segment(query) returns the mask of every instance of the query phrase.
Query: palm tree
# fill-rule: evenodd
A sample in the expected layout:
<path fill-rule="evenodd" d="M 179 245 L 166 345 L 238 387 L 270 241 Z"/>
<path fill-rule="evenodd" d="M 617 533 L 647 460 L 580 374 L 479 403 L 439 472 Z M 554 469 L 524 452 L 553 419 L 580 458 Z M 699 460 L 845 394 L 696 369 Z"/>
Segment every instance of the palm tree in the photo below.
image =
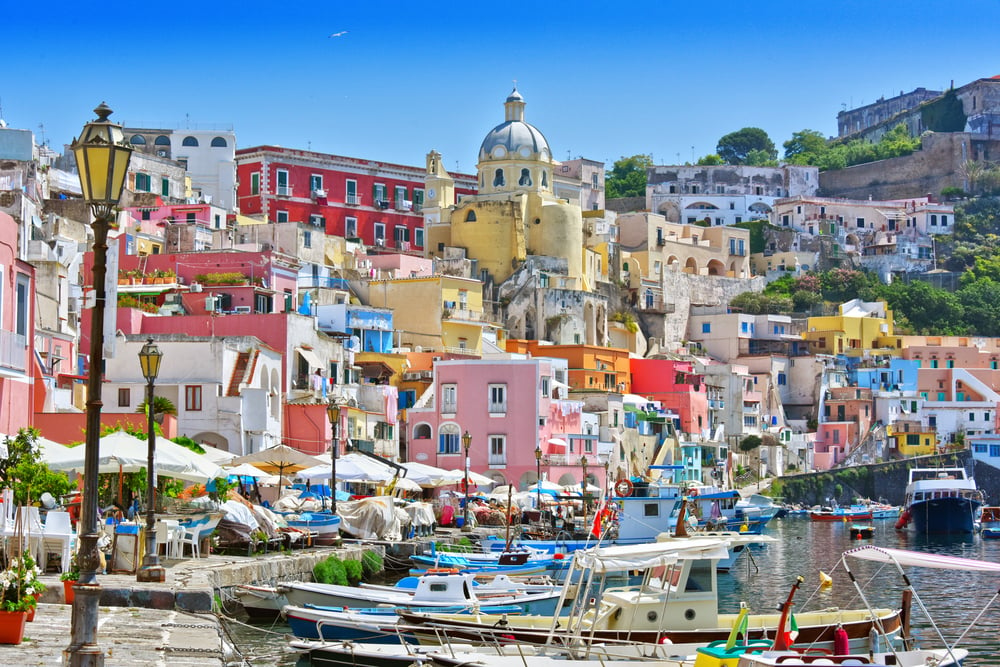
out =
<path fill-rule="evenodd" d="M 162 423 L 163 415 L 176 415 L 177 411 L 176 406 L 168 398 L 161 396 L 154 396 L 152 404 L 153 416 L 155 422 Z M 146 402 L 144 399 L 135 412 L 146 414 L 147 410 Z"/>

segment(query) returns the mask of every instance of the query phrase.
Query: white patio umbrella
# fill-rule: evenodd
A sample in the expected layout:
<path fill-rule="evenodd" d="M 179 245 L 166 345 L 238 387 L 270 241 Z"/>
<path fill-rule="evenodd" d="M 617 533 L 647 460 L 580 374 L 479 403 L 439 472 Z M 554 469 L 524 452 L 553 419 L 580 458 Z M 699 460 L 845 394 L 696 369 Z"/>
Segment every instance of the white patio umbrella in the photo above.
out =
<path fill-rule="evenodd" d="M 73 449 L 64 445 L 43 437 L 39 437 L 36 442 L 39 447 L 42 460 L 51 467 L 55 464 L 61 462 L 66 461 L 73 457 Z"/>
<path fill-rule="evenodd" d="M 406 462 L 401 464 L 407 471 L 406 479 L 416 482 L 419 486 L 434 487 L 449 485 L 458 483 L 462 477 L 462 471 L 450 471 L 425 464 L 417 462 Z"/>
<path fill-rule="evenodd" d="M 529 486 L 528 486 L 526 490 L 531 491 L 537 491 L 540 485 L 541 491 L 558 492 L 563 490 L 562 486 L 549 480 L 544 479 Z"/>
<path fill-rule="evenodd" d="M 263 471 L 251 464 L 247 463 L 243 463 L 227 468 L 223 469 L 226 475 L 235 475 L 243 477 L 251 477 L 259 480 L 265 478 L 273 476 L 268 473 Z"/>
<path fill-rule="evenodd" d="M 100 473 L 133 473 L 145 468 L 148 460 L 148 443 L 121 430 L 100 438 L 98 464 Z M 160 443 L 169 441 L 158 439 L 154 462 L 154 466 L 156 474 L 196 482 L 204 482 L 211 479 L 212 470 L 193 463 L 192 459 L 177 452 L 168 446 L 160 447 Z M 85 445 L 69 448 L 71 456 L 63 460 L 49 465 L 53 469 L 83 473 L 85 465 Z M 183 449 L 193 456 L 194 453 L 173 443 L 169 443 L 175 447 Z"/>
<path fill-rule="evenodd" d="M 385 482 L 391 480 L 396 474 L 394 469 L 370 458 L 359 454 L 350 453 L 336 459 L 336 472 L 337 480 L 363 482 Z M 300 477 L 311 479 L 329 479 L 331 475 L 331 463 L 326 463 L 301 470 L 296 474 Z"/>
<path fill-rule="evenodd" d="M 470 470 L 468 474 L 468 478 L 475 486 L 491 486 L 496 483 L 493 479 L 474 472 Z M 465 474 L 463 470 L 457 470 L 449 471 L 453 474 L 457 474 L 457 481 L 451 483 L 460 483 Z"/>
<path fill-rule="evenodd" d="M 396 480 L 395 487 L 396 490 L 413 491 L 423 491 L 421 485 L 407 477 L 401 477 Z"/>

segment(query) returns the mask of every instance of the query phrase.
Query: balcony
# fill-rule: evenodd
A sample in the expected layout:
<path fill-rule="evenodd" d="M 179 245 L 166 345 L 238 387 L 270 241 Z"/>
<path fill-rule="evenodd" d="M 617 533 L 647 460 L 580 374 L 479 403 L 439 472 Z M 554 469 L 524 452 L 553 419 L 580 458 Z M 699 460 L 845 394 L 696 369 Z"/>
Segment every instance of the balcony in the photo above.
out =
<path fill-rule="evenodd" d="M 396 198 L 394 201 L 394 208 L 398 211 L 412 211 L 414 207 L 413 201 L 411 200 Z"/>
<path fill-rule="evenodd" d="M 504 467 L 507 465 L 507 461 L 506 454 L 494 454 L 490 453 L 488 460 L 488 464 L 491 468 L 494 467 Z"/>
<path fill-rule="evenodd" d="M 11 369 L 24 372 L 27 368 L 28 352 L 27 342 L 27 337 L 13 332 L 0 330 L 0 367 Z"/>
<path fill-rule="evenodd" d="M 288 197 L 292 197 L 293 195 L 292 187 L 287 185 L 283 186 L 278 184 L 275 189 L 275 193 L 277 196 Z"/>
<path fill-rule="evenodd" d="M 362 205 L 362 196 L 357 194 L 352 194 L 348 193 L 345 198 L 345 203 L 349 205 L 356 206 Z"/>

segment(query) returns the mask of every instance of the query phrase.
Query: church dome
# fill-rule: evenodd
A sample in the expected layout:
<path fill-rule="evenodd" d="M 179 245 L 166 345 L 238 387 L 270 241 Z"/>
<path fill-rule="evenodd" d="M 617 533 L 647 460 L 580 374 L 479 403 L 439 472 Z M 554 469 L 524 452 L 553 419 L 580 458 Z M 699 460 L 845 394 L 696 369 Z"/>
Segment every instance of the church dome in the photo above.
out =
<path fill-rule="evenodd" d="M 524 121 L 524 99 L 515 88 L 505 101 L 505 122 L 493 128 L 486 136 L 481 146 L 479 156 L 479 160 L 500 159 L 509 159 L 513 157 L 527 158 L 540 155 L 547 160 L 550 155 L 549 145 L 542 133 L 535 127 Z"/>

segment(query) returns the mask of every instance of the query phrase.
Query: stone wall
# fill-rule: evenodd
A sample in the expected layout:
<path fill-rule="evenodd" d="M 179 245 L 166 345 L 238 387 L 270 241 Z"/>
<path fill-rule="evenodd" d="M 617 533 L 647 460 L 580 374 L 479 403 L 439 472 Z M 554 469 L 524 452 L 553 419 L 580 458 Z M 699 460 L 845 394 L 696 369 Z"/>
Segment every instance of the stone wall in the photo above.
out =
<path fill-rule="evenodd" d="M 639 211 L 645 210 L 646 206 L 646 200 L 645 196 L 640 196 L 636 197 L 628 197 L 612 199 L 607 199 L 605 205 L 607 210 L 623 213 Z"/>
<path fill-rule="evenodd" d="M 738 279 L 693 275 L 681 272 L 667 271 L 663 278 L 663 291 L 665 303 L 674 304 L 674 312 L 661 315 L 641 314 L 643 330 L 647 337 L 660 338 L 667 346 L 687 339 L 688 320 L 691 306 L 700 306 L 727 305 L 732 298 L 738 294 L 749 291 L 762 291 L 765 285 L 765 278 Z"/>

